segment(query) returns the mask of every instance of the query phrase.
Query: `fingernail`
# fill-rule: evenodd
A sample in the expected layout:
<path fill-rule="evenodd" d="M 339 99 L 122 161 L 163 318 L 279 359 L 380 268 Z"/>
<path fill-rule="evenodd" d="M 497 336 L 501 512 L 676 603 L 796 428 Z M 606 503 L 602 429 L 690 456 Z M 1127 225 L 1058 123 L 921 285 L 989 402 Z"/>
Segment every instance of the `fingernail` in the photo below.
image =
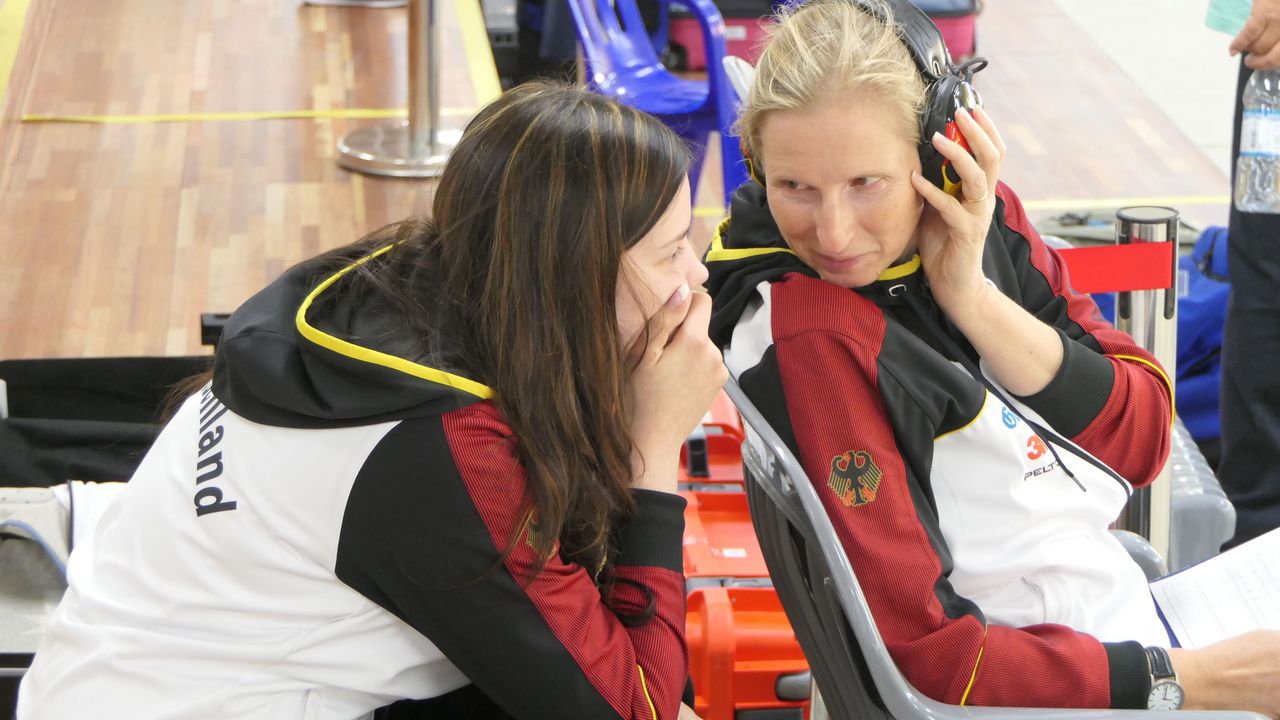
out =
<path fill-rule="evenodd" d="M 675 291 L 668 301 L 668 306 L 673 308 L 678 306 L 683 303 L 690 293 L 690 289 L 687 284 L 683 284 Z"/>
<path fill-rule="evenodd" d="M 941 141 L 945 141 L 945 137 L 939 132 L 935 132 L 932 137 L 932 141 L 935 142 Z"/>

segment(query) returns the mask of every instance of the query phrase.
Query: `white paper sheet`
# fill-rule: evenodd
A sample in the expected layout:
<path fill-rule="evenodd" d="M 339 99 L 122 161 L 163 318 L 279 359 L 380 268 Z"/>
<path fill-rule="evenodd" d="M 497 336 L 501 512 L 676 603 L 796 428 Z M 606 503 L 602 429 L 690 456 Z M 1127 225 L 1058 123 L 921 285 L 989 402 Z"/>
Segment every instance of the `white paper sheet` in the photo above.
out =
<path fill-rule="evenodd" d="M 1151 583 L 1152 593 L 1170 628 L 1182 646 L 1189 648 L 1201 647 L 1257 628 L 1280 629 L 1280 528 L 1203 562 Z"/>

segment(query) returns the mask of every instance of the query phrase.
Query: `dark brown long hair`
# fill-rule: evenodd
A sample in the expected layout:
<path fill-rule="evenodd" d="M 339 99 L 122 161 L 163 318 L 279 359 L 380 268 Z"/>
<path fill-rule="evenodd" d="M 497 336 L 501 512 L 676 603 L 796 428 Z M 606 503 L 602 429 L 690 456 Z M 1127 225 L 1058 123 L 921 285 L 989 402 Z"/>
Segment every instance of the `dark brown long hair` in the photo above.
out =
<path fill-rule="evenodd" d="M 432 220 L 410 219 L 373 233 L 362 245 L 400 241 L 385 262 L 362 265 L 363 281 L 394 302 L 410 331 L 424 341 L 418 352 L 429 353 L 429 335 L 440 332 L 427 308 L 438 302 L 450 307 L 459 347 L 453 349 L 468 375 L 494 389 L 493 400 L 514 432 L 514 442 L 526 476 L 526 509 L 538 527 L 529 539 L 540 559 L 558 552 L 609 582 L 611 530 L 632 513 L 628 372 L 616 317 L 616 293 L 624 252 L 654 227 L 675 197 L 689 169 L 689 151 L 678 136 L 653 117 L 575 86 L 539 81 L 519 86 L 488 106 L 469 123 L 446 166 L 435 195 Z M 527 529 L 518 526 L 509 541 L 507 553 Z"/>

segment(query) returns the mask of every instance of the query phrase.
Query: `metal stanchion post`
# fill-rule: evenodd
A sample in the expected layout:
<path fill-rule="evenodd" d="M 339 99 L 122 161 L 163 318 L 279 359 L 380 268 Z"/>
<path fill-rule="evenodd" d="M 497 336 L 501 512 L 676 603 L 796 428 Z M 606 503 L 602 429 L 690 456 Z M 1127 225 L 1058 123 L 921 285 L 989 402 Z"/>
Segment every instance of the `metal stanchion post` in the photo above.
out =
<path fill-rule="evenodd" d="M 1173 246 L 1170 285 L 1169 289 L 1118 293 L 1115 326 L 1131 335 L 1138 345 L 1151 352 L 1165 369 L 1171 381 L 1176 374 L 1176 303 L 1178 211 L 1168 207 L 1140 206 L 1123 208 L 1117 212 L 1117 244 L 1144 242 L 1172 242 Z M 1169 557 L 1169 530 L 1171 490 L 1170 469 L 1167 463 L 1151 486 L 1135 492 L 1118 523 L 1119 527 L 1144 535 L 1164 559 Z"/>
<path fill-rule="evenodd" d="M 439 44 L 437 34 L 440 28 L 437 3 L 433 0 L 410 0 L 408 30 L 409 64 L 409 105 L 408 120 L 393 125 L 364 128 L 348 133 L 338 144 L 338 163 L 344 167 L 369 174 L 401 177 L 435 177 L 440 175 L 458 136 L 456 131 L 447 133 L 439 131 L 438 68 Z"/>

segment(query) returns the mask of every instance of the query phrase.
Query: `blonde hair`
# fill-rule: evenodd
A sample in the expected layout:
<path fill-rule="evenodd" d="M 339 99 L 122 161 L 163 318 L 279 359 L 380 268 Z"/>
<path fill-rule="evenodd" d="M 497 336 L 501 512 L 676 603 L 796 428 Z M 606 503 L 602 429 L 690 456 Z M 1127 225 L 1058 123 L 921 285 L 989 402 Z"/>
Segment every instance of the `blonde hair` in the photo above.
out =
<path fill-rule="evenodd" d="M 741 107 L 736 129 L 758 163 L 760 159 L 760 131 L 767 114 L 777 111 L 800 111 L 827 101 L 847 101 L 870 95 L 888 103 L 894 116 L 885 121 L 896 123 L 913 143 L 920 142 L 918 116 L 924 100 L 925 84 L 908 50 L 895 32 L 891 10 L 880 0 L 879 12 L 887 21 L 876 18 L 850 0 L 810 0 L 806 2 L 793 1 L 779 10 L 757 65 L 755 79 Z"/>

